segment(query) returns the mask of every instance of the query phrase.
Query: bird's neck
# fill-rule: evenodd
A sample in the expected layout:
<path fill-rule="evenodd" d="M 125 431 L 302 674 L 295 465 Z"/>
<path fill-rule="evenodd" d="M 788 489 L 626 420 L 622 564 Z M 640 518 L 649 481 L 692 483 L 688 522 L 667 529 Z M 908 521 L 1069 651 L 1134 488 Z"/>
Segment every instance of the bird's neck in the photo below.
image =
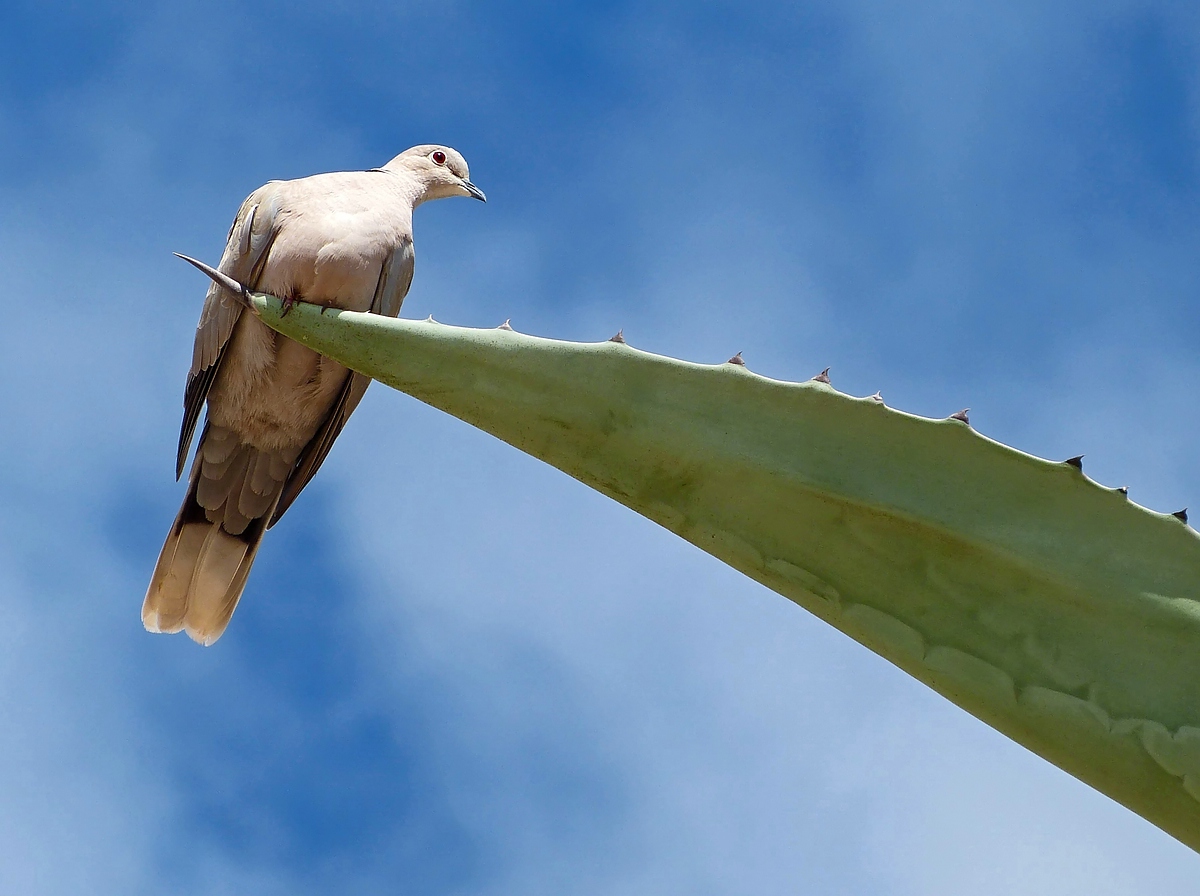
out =
<path fill-rule="evenodd" d="M 409 171 L 401 167 L 391 167 L 391 163 L 377 170 L 388 176 L 393 189 L 398 190 L 410 203 L 413 208 L 422 203 L 428 198 L 425 184 Z"/>

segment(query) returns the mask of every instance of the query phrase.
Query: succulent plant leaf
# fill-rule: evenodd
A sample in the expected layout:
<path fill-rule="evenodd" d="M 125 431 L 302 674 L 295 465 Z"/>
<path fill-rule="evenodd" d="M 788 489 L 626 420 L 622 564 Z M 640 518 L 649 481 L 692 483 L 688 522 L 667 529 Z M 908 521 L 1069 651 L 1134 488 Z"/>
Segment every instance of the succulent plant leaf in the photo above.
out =
<path fill-rule="evenodd" d="M 319 307 L 297 302 L 285 318 L 277 299 L 254 294 L 251 299 L 266 324 L 350 367 L 478 427 L 642 514 L 826 621 L 1008 736 L 1200 851 L 1200 536 L 1172 515 L 1152 512 L 1085 477 L 1073 463 L 1040 459 L 988 439 L 962 423 L 967 415 L 928 420 L 834 391 L 823 376 L 803 384 L 772 380 L 737 364 L 699 365 L 655 355 L 618 342 L 570 343 L 499 329 L 471 329 L 348 312 L 321 314 Z"/>

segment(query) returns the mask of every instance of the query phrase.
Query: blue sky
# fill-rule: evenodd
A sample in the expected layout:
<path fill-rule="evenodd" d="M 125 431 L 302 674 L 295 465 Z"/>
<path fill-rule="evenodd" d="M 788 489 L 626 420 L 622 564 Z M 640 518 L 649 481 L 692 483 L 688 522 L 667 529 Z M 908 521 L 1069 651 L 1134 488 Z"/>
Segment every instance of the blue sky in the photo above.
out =
<path fill-rule="evenodd" d="M 611 4 L 12 3 L 0 13 L 0 495 L 0 891 L 36 893 L 965 893 L 1193 893 L 1197 857 L 1140 819 L 996 734 L 791 604 L 561 474 L 399 394 L 373 387 L 315 482 L 267 539 L 235 620 L 215 649 L 142 632 L 138 609 L 153 562 L 183 492 L 171 477 L 182 389 L 204 285 L 171 251 L 215 260 L 240 199 L 265 180 L 378 165 L 411 144 L 438 141 L 460 148 L 489 203 L 435 203 L 417 212 L 417 274 L 403 314 L 589 341 L 623 330 L 638 348 L 714 362 L 741 350 L 758 372 L 801 380 L 830 365 L 838 388 L 934 417 L 968 406 L 980 432 L 1048 458 L 1087 453 L 1089 474 L 1159 511 L 1200 504 L 1195 448 L 1200 268 L 1200 13 L 1169 3 L 914 2 Z"/>

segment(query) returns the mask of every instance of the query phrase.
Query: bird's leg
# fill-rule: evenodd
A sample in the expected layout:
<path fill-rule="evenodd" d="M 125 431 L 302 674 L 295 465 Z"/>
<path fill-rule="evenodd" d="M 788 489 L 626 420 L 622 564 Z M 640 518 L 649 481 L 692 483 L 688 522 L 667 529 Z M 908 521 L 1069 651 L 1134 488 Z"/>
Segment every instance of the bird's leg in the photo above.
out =
<path fill-rule="evenodd" d="M 297 301 L 301 301 L 301 297 L 297 288 L 291 288 L 281 299 L 282 310 L 281 311 L 281 317 L 285 316 L 291 311 L 293 306 Z"/>

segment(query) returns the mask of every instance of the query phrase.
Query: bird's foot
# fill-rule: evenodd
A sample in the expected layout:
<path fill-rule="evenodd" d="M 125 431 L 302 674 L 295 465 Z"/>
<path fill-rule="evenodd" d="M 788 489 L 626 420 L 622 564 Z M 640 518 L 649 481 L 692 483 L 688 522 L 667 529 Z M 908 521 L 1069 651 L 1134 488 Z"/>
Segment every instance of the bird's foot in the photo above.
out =
<path fill-rule="evenodd" d="M 281 298 L 281 304 L 282 308 L 281 313 L 281 317 L 285 317 L 292 309 L 295 303 L 300 300 L 298 295 L 294 293 L 290 293 Z"/>

